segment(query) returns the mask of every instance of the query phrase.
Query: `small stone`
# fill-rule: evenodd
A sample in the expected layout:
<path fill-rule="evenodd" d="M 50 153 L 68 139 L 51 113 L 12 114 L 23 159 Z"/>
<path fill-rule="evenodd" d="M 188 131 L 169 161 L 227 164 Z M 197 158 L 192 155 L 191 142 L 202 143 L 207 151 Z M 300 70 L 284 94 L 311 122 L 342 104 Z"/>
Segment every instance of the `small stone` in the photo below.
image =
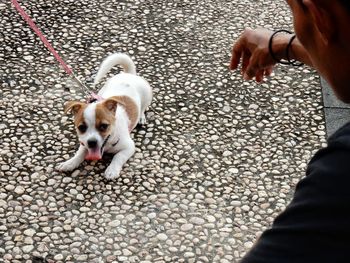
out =
<path fill-rule="evenodd" d="M 8 184 L 10 185 L 6 185 L 5 188 L 7 191 L 13 191 L 15 188 L 15 186 Z"/>
<path fill-rule="evenodd" d="M 249 241 L 244 243 L 244 247 L 248 249 L 252 248 L 254 244 L 255 243 Z"/>
<path fill-rule="evenodd" d="M 10 166 L 8 165 L 2 165 L 1 168 L 2 171 L 6 171 L 10 170 Z"/>
<path fill-rule="evenodd" d="M 256 104 L 253 104 L 249 105 L 249 108 L 254 110 L 258 110 L 259 108 L 260 107 Z"/>
<path fill-rule="evenodd" d="M 228 171 L 231 173 L 236 174 L 240 171 L 236 168 L 230 168 Z"/>
<path fill-rule="evenodd" d="M 24 235 L 28 236 L 33 237 L 36 232 L 34 229 L 27 229 L 23 232 L 24 234 Z"/>
<path fill-rule="evenodd" d="M 242 208 L 242 210 L 248 212 L 250 209 L 251 208 L 247 205 L 243 205 Z"/>
<path fill-rule="evenodd" d="M 71 175 L 73 177 L 77 177 L 80 173 L 80 171 L 79 170 L 75 170 Z"/>
<path fill-rule="evenodd" d="M 96 244 L 99 242 L 97 238 L 93 236 L 91 236 L 90 238 L 89 236 L 89 241 L 93 243 L 97 243 Z"/>
<path fill-rule="evenodd" d="M 196 255 L 192 252 L 185 252 L 184 255 L 185 258 L 191 258 L 195 256 Z"/>
<path fill-rule="evenodd" d="M 199 116 L 199 120 L 202 121 L 206 121 L 208 118 L 206 115 L 202 114 Z"/>
<path fill-rule="evenodd" d="M 84 200 L 84 196 L 81 194 L 77 194 L 76 199 L 79 200 L 83 201 Z"/>
<path fill-rule="evenodd" d="M 151 184 L 148 182 L 146 181 L 141 184 L 146 188 L 149 189 L 151 188 Z"/>
<path fill-rule="evenodd" d="M 48 181 L 48 185 L 51 186 L 55 184 L 56 182 L 56 180 L 54 179 L 49 179 Z"/>
<path fill-rule="evenodd" d="M 167 235 L 163 233 L 161 233 L 157 235 L 157 238 L 162 241 L 164 241 L 168 239 Z"/>
<path fill-rule="evenodd" d="M 28 61 L 32 61 L 34 58 L 34 57 L 29 55 L 27 56 L 23 56 L 23 59 Z"/>
<path fill-rule="evenodd" d="M 27 246 L 23 246 L 22 251 L 25 253 L 30 253 L 34 248 L 34 246 L 32 245 L 25 245 Z"/>
<path fill-rule="evenodd" d="M 56 254 L 54 257 L 55 260 L 60 260 L 58 261 L 63 260 L 64 256 L 61 254 Z"/>
<path fill-rule="evenodd" d="M 213 223 L 217 220 L 216 219 L 215 217 L 211 215 L 207 215 L 207 219 L 209 223 Z"/>
<path fill-rule="evenodd" d="M 153 219 L 156 218 L 156 213 L 152 212 L 152 213 L 147 214 L 147 216 L 149 219 Z"/>
<path fill-rule="evenodd" d="M 132 252 L 131 251 L 127 249 L 123 249 L 122 251 L 124 256 L 131 256 L 132 254 Z"/>
<path fill-rule="evenodd" d="M 57 232 L 62 232 L 63 230 L 63 228 L 58 226 L 56 227 L 55 227 L 51 230 L 54 232 L 59 233 Z"/>
<path fill-rule="evenodd" d="M 139 46 L 138 49 L 139 51 L 144 52 L 146 51 L 146 48 L 142 46 Z"/>
<path fill-rule="evenodd" d="M 232 156 L 232 152 L 230 151 L 224 151 L 222 155 L 224 156 L 222 157 L 225 157 Z"/>
<path fill-rule="evenodd" d="M 34 199 L 30 196 L 28 195 L 23 194 L 25 195 L 22 195 L 22 197 L 25 201 L 30 202 Z"/>
<path fill-rule="evenodd" d="M 17 235 L 19 236 L 15 236 L 14 241 L 17 242 L 22 241 L 24 239 L 23 235 Z"/>
<path fill-rule="evenodd" d="M 20 186 L 17 186 L 14 190 L 15 193 L 19 195 L 23 194 L 25 191 L 24 187 Z"/>
<path fill-rule="evenodd" d="M 191 223 L 199 225 L 203 225 L 205 222 L 206 221 L 202 218 L 196 217 L 192 217 L 190 220 Z"/>
<path fill-rule="evenodd" d="M 211 138 L 211 140 L 216 141 L 220 138 L 218 135 L 212 135 Z"/>
<path fill-rule="evenodd" d="M 231 202 L 231 205 L 235 207 L 240 207 L 242 205 L 241 201 L 240 201 L 235 200 Z"/>
<path fill-rule="evenodd" d="M 169 251 L 174 253 L 178 252 L 178 248 L 174 247 L 169 247 Z"/>
<path fill-rule="evenodd" d="M 108 225 L 112 227 L 116 227 L 120 225 L 120 221 L 119 220 L 115 220 L 110 222 L 109 223 Z"/>
<path fill-rule="evenodd" d="M 5 254 L 4 257 L 5 260 L 9 260 L 9 261 L 13 259 L 11 258 L 13 258 L 11 254 Z"/>
<path fill-rule="evenodd" d="M 79 228 L 76 227 L 74 230 L 76 234 L 80 235 L 84 235 L 86 233 L 84 231 Z"/>
<path fill-rule="evenodd" d="M 63 228 L 64 230 L 69 231 L 73 228 L 72 227 L 71 225 L 64 225 Z"/>
<path fill-rule="evenodd" d="M 193 229 L 193 224 L 183 224 L 180 229 L 185 232 L 189 231 Z"/>
<path fill-rule="evenodd" d="M 72 178 L 70 177 L 64 177 L 62 180 L 63 183 L 67 184 L 71 182 L 72 180 Z"/>
<path fill-rule="evenodd" d="M 86 255 L 81 255 L 77 257 L 77 260 L 86 262 L 86 261 L 88 258 L 88 256 Z"/>
<path fill-rule="evenodd" d="M 118 228 L 118 233 L 120 233 L 122 235 L 126 235 L 127 234 L 127 230 L 124 228 Z"/>
<path fill-rule="evenodd" d="M 31 237 L 27 237 L 24 239 L 24 243 L 27 244 L 33 244 L 34 242 L 32 238 Z"/>

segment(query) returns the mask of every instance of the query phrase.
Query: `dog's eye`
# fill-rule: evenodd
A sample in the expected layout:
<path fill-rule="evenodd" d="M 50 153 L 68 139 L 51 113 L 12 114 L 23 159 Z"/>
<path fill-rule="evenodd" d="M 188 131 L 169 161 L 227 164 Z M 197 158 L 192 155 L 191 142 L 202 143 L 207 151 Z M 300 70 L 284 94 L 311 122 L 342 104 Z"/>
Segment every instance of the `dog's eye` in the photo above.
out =
<path fill-rule="evenodd" d="M 99 130 L 103 132 L 106 131 L 109 126 L 108 124 L 100 124 L 99 126 Z"/>
<path fill-rule="evenodd" d="M 87 125 L 85 124 L 81 124 L 78 126 L 78 130 L 82 133 L 86 132 L 87 129 Z"/>

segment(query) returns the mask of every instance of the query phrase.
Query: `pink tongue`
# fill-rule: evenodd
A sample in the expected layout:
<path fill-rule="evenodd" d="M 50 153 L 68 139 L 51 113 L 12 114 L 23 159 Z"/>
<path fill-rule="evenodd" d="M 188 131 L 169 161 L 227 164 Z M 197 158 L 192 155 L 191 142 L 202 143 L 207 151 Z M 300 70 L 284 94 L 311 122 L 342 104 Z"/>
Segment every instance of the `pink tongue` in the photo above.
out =
<path fill-rule="evenodd" d="M 85 157 L 85 160 L 100 160 L 102 157 L 100 151 L 100 149 L 96 149 L 90 150 L 89 148 L 88 152 Z"/>

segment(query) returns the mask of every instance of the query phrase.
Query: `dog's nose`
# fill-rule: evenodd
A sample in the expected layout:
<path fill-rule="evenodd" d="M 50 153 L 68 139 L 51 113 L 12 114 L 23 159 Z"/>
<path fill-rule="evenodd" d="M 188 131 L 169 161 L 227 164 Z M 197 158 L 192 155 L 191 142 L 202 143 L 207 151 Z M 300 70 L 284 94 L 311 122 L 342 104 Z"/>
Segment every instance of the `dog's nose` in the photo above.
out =
<path fill-rule="evenodd" d="M 89 148 L 95 148 L 97 145 L 97 140 L 88 140 L 87 143 Z"/>

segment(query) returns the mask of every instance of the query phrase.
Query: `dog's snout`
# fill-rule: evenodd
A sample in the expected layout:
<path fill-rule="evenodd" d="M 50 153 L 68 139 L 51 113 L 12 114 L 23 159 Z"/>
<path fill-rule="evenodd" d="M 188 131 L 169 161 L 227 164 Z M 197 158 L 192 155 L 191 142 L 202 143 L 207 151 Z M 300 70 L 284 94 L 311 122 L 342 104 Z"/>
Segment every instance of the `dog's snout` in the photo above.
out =
<path fill-rule="evenodd" d="M 97 145 L 97 140 L 88 140 L 87 144 L 88 142 L 88 147 L 91 148 L 95 148 Z"/>

